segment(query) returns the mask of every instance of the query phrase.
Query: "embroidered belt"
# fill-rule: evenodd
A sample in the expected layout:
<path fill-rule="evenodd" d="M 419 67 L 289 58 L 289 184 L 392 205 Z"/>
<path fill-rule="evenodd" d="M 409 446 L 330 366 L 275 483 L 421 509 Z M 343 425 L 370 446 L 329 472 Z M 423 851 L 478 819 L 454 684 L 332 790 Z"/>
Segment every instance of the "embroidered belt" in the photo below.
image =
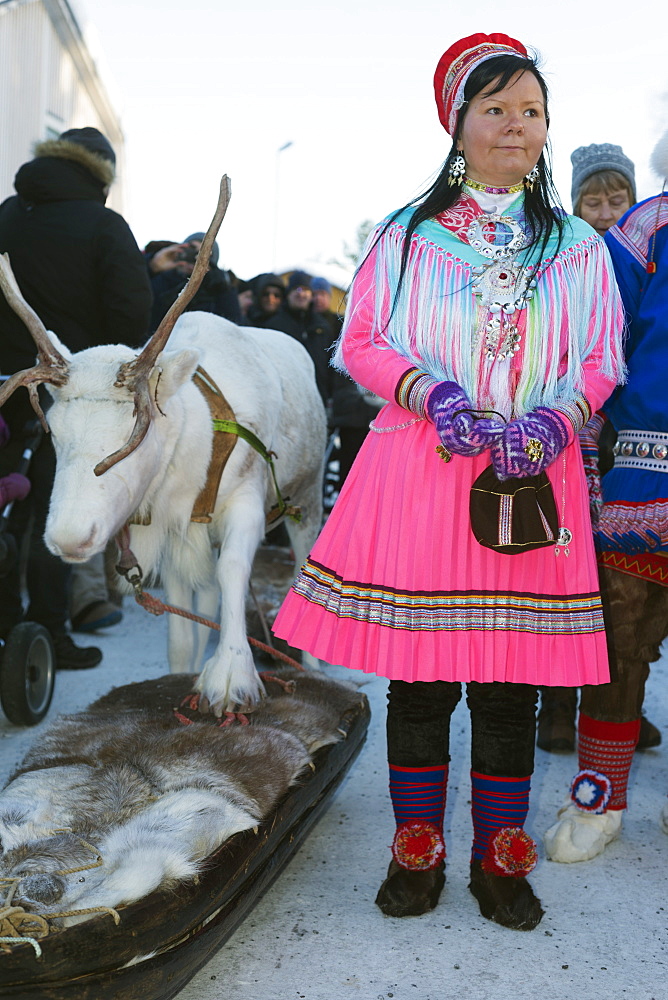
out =
<path fill-rule="evenodd" d="M 668 473 L 668 433 L 653 431 L 645 431 L 624 429 L 619 431 L 617 442 L 613 449 L 615 468 L 627 468 Z"/>

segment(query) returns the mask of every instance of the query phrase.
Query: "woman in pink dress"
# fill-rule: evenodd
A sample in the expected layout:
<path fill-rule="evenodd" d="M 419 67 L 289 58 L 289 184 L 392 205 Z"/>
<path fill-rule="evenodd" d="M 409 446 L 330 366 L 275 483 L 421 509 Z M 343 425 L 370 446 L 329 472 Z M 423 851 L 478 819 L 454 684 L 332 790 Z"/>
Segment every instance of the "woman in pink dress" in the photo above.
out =
<path fill-rule="evenodd" d="M 588 226 L 558 209 L 544 150 L 549 120 L 545 82 L 522 44 L 506 35 L 474 35 L 459 41 L 441 57 L 434 80 L 439 118 L 454 142 L 442 172 L 426 194 L 383 221 L 372 234 L 355 277 L 335 362 L 361 385 L 389 401 L 376 418 L 325 527 L 278 615 L 275 633 L 319 658 L 389 677 L 387 733 L 391 796 L 397 825 L 389 871 L 375 902 L 392 917 L 423 913 L 435 907 L 445 880 L 443 825 L 449 755 L 449 722 L 465 681 L 472 728 L 472 810 L 474 831 L 470 887 L 484 917 L 521 930 L 535 927 L 544 913 L 526 878 L 536 861 L 535 843 L 523 831 L 534 759 L 536 686 L 606 683 L 609 671 L 585 480 L 577 432 L 623 378 L 621 306 L 604 243 Z M 511 511 L 540 473 L 546 473 L 554 499 L 551 517 L 542 516 L 540 547 L 521 546 Z M 500 507 L 493 538 L 472 531 L 469 507 L 473 484 L 489 465 L 494 489 L 485 495 Z"/>

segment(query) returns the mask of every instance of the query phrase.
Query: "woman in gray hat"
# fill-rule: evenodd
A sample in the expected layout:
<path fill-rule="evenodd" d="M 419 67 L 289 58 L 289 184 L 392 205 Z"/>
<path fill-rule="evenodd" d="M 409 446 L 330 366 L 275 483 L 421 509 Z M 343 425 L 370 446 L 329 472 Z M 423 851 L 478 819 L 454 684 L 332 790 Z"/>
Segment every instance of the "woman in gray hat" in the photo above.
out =
<path fill-rule="evenodd" d="M 573 214 L 583 219 L 602 236 L 611 228 L 636 201 L 635 174 L 633 162 L 624 154 L 620 146 L 608 143 L 580 147 L 571 154 L 571 161 L 573 166 L 572 189 Z"/>

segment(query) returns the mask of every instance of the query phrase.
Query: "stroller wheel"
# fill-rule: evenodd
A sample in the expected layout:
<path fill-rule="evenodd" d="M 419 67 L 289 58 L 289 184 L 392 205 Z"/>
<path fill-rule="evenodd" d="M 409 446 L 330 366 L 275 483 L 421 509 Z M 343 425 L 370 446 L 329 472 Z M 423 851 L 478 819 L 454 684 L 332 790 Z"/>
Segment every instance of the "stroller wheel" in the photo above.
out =
<path fill-rule="evenodd" d="M 0 675 L 0 701 L 7 718 L 16 725 L 31 726 L 40 722 L 48 711 L 53 695 L 55 680 L 55 657 L 50 633 L 42 626 L 32 622 L 24 622 L 14 627 L 7 638 L 2 656 Z"/>

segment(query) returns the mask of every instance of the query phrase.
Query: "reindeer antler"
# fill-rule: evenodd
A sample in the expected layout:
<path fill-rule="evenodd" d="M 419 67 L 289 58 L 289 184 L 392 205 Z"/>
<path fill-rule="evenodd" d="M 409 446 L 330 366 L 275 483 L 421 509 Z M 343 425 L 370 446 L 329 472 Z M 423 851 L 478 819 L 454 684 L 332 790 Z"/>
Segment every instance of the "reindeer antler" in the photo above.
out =
<path fill-rule="evenodd" d="M 62 385 L 67 381 L 69 368 L 68 362 L 53 345 L 48 335 L 46 328 L 37 314 L 23 297 L 11 267 L 8 254 L 0 254 L 0 287 L 9 305 L 26 325 L 36 345 L 38 354 L 38 363 L 34 367 L 16 373 L 10 377 L 0 391 L 0 406 L 8 399 L 17 387 L 24 384 L 29 392 L 31 403 L 45 431 L 49 431 L 37 394 L 37 386 L 45 381 L 57 385 Z"/>
<path fill-rule="evenodd" d="M 191 275 L 188 282 L 163 318 L 152 337 L 137 358 L 120 366 L 115 383 L 116 387 L 127 387 L 134 395 L 136 419 L 132 435 L 123 447 L 96 465 L 94 471 L 97 476 L 101 475 L 136 449 L 147 433 L 151 420 L 151 404 L 149 379 L 159 354 L 164 348 L 177 320 L 196 293 L 208 269 L 212 247 L 225 215 L 231 195 L 230 180 L 225 174 L 221 179 L 218 203 L 214 216 L 203 240 Z"/>

